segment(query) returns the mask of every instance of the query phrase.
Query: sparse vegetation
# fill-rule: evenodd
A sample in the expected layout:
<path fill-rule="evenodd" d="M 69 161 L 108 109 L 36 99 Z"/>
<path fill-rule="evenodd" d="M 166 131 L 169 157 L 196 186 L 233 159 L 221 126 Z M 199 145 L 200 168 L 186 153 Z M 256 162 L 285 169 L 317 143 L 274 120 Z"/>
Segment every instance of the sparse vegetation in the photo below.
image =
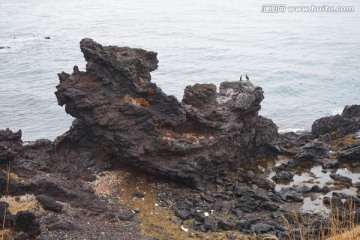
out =
<path fill-rule="evenodd" d="M 345 206 L 341 208 L 333 206 L 332 201 L 330 201 L 330 207 L 331 211 L 327 220 L 325 219 L 320 225 L 309 218 L 305 219 L 295 210 L 289 211 L 287 216 L 283 214 L 282 218 L 284 222 L 287 227 L 287 234 L 289 239 L 292 240 L 298 239 L 303 240 L 326 240 L 324 239 L 333 240 L 351 240 L 360 239 L 360 226 L 356 226 L 356 211 L 355 204 L 352 198 L 349 198 L 346 202 Z M 268 236 L 274 238 L 264 238 L 267 239 L 272 239 L 277 240 L 276 236 Z"/>
<path fill-rule="evenodd" d="M 354 134 L 349 134 L 344 137 L 333 141 L 332 147 L 336 150 L 340 148 L 342 148 L 346 146 L 348 146 L 356 142 L 357 140 Z"/>
<path fill-rule="evenodd" d="M 1 240 L 9 240 L 13 239 L 12 235 L 13 235 L 11 230 L 10 228 L 6 229 L 6 218 L 7 208 L 7 204 L 5 204 L 4 207 L 3 217 L 2 222 L 2 228 L 0 232 L 0 234 Z M 5 196 L 5 201 L 3 202 L 8 203 L 7 199 L 9 194 L 10 173 L 11 172 L 10 170 L 11 166 L 9 161 L 7 167 L 7 178 Z"/>
<path fill-rule="evenodd" d="M 27 194 L 22 196 L 13 197 L 9 195 L 9 188 L 11 179 L 19 180 L 19 177 L 15 174 L 11 172 L 11 166 L 9 161 L 7 167 L 6 174 L 7 178 L 6 187 L 4 196 L 0 200 L 1 202 L 5 202 L 4 210 L 2 218 L 2 227 L 0 231 L 0 240 L 10 240 L 14 239 L 14 235 L 13 226 L 7 225 L 6 220 L 7 222 L 6 216 L 8 211 L 13 215 L 20 211 L 27 210 L 35 209 L 39 206 L 35 196 Z"/>

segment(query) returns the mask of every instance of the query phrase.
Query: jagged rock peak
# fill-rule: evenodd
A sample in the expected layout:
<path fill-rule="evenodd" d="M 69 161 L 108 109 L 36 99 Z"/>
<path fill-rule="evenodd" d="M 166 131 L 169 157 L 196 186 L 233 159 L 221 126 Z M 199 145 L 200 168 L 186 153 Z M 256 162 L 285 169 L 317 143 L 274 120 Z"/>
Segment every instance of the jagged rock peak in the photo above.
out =
<path fill-rule="evenodd" d="M 180 104 L 175 97 L 167 95 L 151 81 L 150 72 L 156 69 L 158 62 L 156 53 L 144 50 L 125 47 L 103 46 L 90 39 L 84 39 L 79 43 L 87 63 L 86 72 L 82 72 L 75 66 L 72 75 L 63 72 L 59 74 L 60 83 L 57 87 L 56 96 L 60 105 L 65 105 L 65 111 L 76 118 L 71 129 L 56 141 L 56 147 L 65 146 L 78 149 L 80 145 L 92 159 L 106 153 L 108 157 L 167 177 L 188 179 L 192 182 L 218 174 L 214 164 L 223 164 L 230 168 L 244 161 L 247 157 L 267 154 L 272 151 L 272 140 L 278 136 L 276 125 L 270 120 L 257 115 L 264 97 L 262 89 L 247 81 L 225 82 L 221 84 L 218 93 L 214 84 L 198 84 L 186 87 L 183 100 Z M 87 161 L 80 157 L 80 161 Z"/>

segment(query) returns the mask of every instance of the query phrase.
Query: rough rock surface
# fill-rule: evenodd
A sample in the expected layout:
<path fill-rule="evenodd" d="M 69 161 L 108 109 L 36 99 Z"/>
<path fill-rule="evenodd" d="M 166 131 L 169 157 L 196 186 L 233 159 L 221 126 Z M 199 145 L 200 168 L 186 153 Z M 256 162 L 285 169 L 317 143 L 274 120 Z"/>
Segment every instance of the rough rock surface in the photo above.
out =
<path fill-rule="evenodd" d="M 15 230 L 21 232 L 22 232 L 20 240 L 21 239 L 33 239 L 40 234 L 40 225 L 34 213 L 27 211 L 20 211 L 15 215 L 14 222 Z"/>
<path fill-rule="evenodd" d="M 293 173 L 286 171 L 280 171 L 278 172 L 277 172 L 275 176 L 272 177 L 272 179 L 276 182 L 289 182 L 293 179 L 294 175 Z"/>
<path fill-rule="evenodd" d="M 44 209 L 55 212 L 62 212 L 63 210 L 63 206 L 59 203 L 58 203 L 54 200 L 48 196 L 44 194 L 41 194 L 37 196 L 37 200 L 41 203 Z"/>
<path fill-rule="evenodd" d="M 339 153 L 339 160 L 346 161 L 360 161 L 360 142 L 356 142 L 356 143 L 350 145 L 345 148 L 341 151 Z"/>
<path fill-rule="evenodd" d="M 321 118 L 315 121 L 312 126 L 312 134 L 319 136 L 327 133 L 331 133 L 336 134 L 338 138 L 344 136 L 347 134 L 353 133 L 360 130 L 360 105 L 352 105 L 350 106 L 346 106 L 343 111 L 341 115 L 337 114 L 338 115 Z"/>
<path fill-rule="evenodd" d="M 175 97 L 164 94 L 161 89 L 151 82 L 150 72 L 157 68 L 158 61 L 155 53 L 143 50 L 110 46 L 104 47 L 90 39 L 84 39 L 79 43 L 87 63 L 86 72 L 82 72 L 75 66 L 72 75 L 63 72 L 59 74 L 60 82 L 55 93 L 59 104 L 65 107 L 66 112 L 76 118 L 70 130 L 55 141 L 55 149 L 61 153 L 65 147 L 70 152 L 81 152 L 72 156 L 74 160 L 85 165 L 100 158 L 121 161 L 149 172 L 175 179 L 179 179 L 191 185 L 199 186 L 209 177 L 213 178 L 223 170 L 240 165 L 252 158 L 270 154 L 274 150 L 270 142 L 278 136 L 276 125 L 270 120 L 258 115 L 260 104 L 264 97 L 262 89 L 253 85 L 248 81 L 225 82 L 220 85 L 219 92 L 216 92 L 216 86 L 211 84 L 196 84 L 185 89 L 183 102 L 178 102 Z M 84 148 L 86 152 L 82 154 Z"/>

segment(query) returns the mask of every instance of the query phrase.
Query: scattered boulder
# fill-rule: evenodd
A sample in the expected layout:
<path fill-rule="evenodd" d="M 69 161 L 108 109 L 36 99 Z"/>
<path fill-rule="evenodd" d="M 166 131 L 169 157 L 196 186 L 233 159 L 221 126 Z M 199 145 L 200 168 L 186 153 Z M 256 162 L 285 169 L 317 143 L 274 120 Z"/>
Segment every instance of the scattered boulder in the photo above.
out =
<path fill-rule="evenodd" d="M 55 212 L 62 212 L 63 210 L 63 206 L 50 197 L 44 194 L 41 194 L 36 197 L 45 210 L 47 210 Z"/>
<path fill-rule="evenodd" d="M 236 224 L 234 220 L 229 218 L 223 218 L 225 219 L 221 219 L 218 223 L 218 225 L 219 229 L 226 230 L 230 230 L 234 229 L 235 225 Z"/>
<path fill-rule="evenodd" d="M 260 207 L 261 208 L 267 211 L 272 212 L 273 212 L 279 209 L 279 205 L 276 204 L 270 201 L 263 201 L 265 202 L 261 202 Z"/>
<path fill-rule="evenodd" d="M 217 200 L 213 197 L 209 195 L 207 195 L 203 193 L 200 194 L 201 198 L 210 203 L 215 203 L 216 201 Z"/>
<path fill-rule="evenodd" d="M 338 114 L 334 116 L 324 117 L 317 120 L 313 123 L 312 128 L 312 135 L 319 136 L 328 133 L 334 138 L 338 138 L 343 137 L 348 134 L 356 132 L 360 129 L 360 105 L 353 105 L 349 106 L 346 106 L 343 111 L 341 115 Z"/>
<path fill-rule="evenodd" d="M 203 223 L 202 228 L 199 230 L 208 231 L 218 231 L 219 227 L 218 225 L 218 221 L 215 218 L 211 217 L 207 217 L 206 219 L 205 217 L 204 224 Z"/>
<path fill-rule="evenodd" d="M 349 188 L 351 186 L 352 180 L 351 178 L 343 176 L 339 174 L 332 173 L 328 176 L 334 180 L 340 182 L 345 185 L 345 186 Z"/>
<path fill-rule="evenodd" d="M 176 203 L 175 201 L 173 208 L 175 215 L 179 217 L 180 219 L 185 220 L 192 216 L 193 212 L 193 208 L 192 204 L 188 199 L 184 198 L 181 198 L 183 199 L 179 199 Z"/>
<path fill-rule="evenodd" d="M 26 238 L 33 239 L 41 233 L 40 226 L 39 222 L 36 217 L 35 214 L 29 211 L 20 211 L 18 212 L 17 212 L 14 218 L 14 230 L 17 232 L 22 232 L 23 236 L 27 236 L 28 237 Z"/>
<path fill-rule="evenodd" d="M 276 173 L 277 174 L 273 176 L 272 179 L 273 180 L 276 182 L 288 182 L 292 181 L 292 180 L 294 176 L 294 174 L 288 171 L 280 171 Z"/>
<path fill-rule="evenodd" d="M 270 231 L 274 230 L 274 226 L 264 223 L 258 223 L 251 225 L 251 230 L 256 233 L 258 234 L 270 232 Z"/>
<path fill-rule="evenodd" d="M 275 189 L 276 184 L 270 180 L 267 179 L 256 175 L 253 171 L 248 171 L 246 176 L 246 180 L 247 178 L 249 182 L 251 182 L 259 187 L 264 188 L 262 189 L 270 190 L 274 191 Z"/>
<path fill-rule="evenodd" d="M 132 197 L 137 198 L 144 198 L 145 197 L 145 193 L 141 192 L 134 192 L 132 195 Z"/>
<path fill-rule="evenodd" d="M 57 216 L 53 215 L 51 215 L 49 216 L 44 218 L 44 223 L 47 225 L 53 224 L 54 223 L 60 221 L 60 220 Z"/>
<path fill-rule="evenodd" d="M 121 211 L 123 212 L 119 212 L 115 214 L 114 213 L 114 217 L 117 221 L 118 220 L 126 221 L 131 220 L 137 215 L 131 211 Z"/>
<path fill-rule="evenodd" d="M 254 191 L 249 187 L 245 185 L 246 186 L 242 186 L 239 185 L 235 186 L 234 194 L 240 197 L 243 196 L 254 197 L 255 195 Z"/>
<path fill-rule="evenodd" d="M 48 225 L 47 227 L 49 231 L 57 231 L 62 230 L 71 231 L 76 230 L 79 228 L 76 225 L 68 221 L 58 221 Z"/>
<path fill-rule="evenodd" d="M 324 161 L 321 164 L 323 169 L 335 169 L 339 167 L 340 165 L 339 160 L 337 159 L 328 159 Z"/>
<path fill-rule="evenodd" d="M 285 165 L 286 169 L 290 169 L 295 168 L 301 166 L 312 165 L 316 163 L 315 160 L 321 158 L 328 157 L 328 152 L 330 148 L 330 146 L 329 145 L 317 140 L 314 140 L 307 143 L 303 146 L 299 148 L 295 151 L 295 154 L 292 161 Z"/>
<path fill-rule="evenodd" d="M 304 201 L 304 197 L 300 194 L 295 194 L 297 195 L 286 195 L 285 197 L 287 201 L 292 202 L 302 202 Z"/>
<path fill-rule="evenodd" d="M 236 207 L 240 209 L 245 212 L 252 212 L 260 205 L 261 201 L 259 200 L 255 200 L 255 198 L 247 196 L 241 196 L 236 204 Z"/>
<path fill-rule="evenodd" d="M 242 218 L 243 219 L 239 219 L 236 223 L 236 229 L 240 230 L 241 231 L 247 230 L 250 226 L 252 223 L 252 221 L 248 219 Z"/>
<path fill-rule="evenodd" d="M 341 151 L 339 153 L 339 160 L 342 161 L 360 161 L 360 141 L 357 142 L 352 144 L 348 146 Z"/>

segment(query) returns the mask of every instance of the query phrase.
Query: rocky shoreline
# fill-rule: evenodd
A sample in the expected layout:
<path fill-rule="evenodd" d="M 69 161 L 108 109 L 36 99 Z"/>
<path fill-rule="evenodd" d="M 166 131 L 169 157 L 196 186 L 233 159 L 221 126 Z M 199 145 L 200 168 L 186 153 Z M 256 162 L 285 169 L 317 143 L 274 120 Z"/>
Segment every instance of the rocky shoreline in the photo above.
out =
<path fill-rule="evenodd" d="M 156 53 L 127 47 L 103 46 L 90 39 L 83 39 L 79 44 L 87 62 L 86 71 L 82 72 L 75 66 L 72 74 L 59 73 L 60 83 L 55 94 L 59 104 L 75 119 L 70 129 L 52 142 L 45 139 L 28 142 L 21 141 L 21 131 L 0 130 L 0 161 L 1 213 L 5 220 L 6 234 L 17 239 L 252 239 L 255 235 L 260 239 L 262 234 L 271 234 L 281 239 L 288 239 L 290 233 L 296 235 L 311 230 L 311 234 L 329 231 L 329 216 L 332 210 L 329 204 L 343 210 L 349 201 L 355 206 L 355 220 L 357 224 L 360 189 L 360 135 L 360 105 L 346 106 L 341 115 L 321 118 L 315 121 L 310 132 L 279 134 L 277 127 L 272 121 L 259 115 L 260 104 L 264 97 L 262 89 L 247 81 L 223 82 L 218 89 L 214 84 L 197 84 L 186 87 L 182 101 L 167 95 L 151 81 L 150 72 L 157 69 Z M 299 229 L 294 220 L 301 221 L 304 230 Z"/>

